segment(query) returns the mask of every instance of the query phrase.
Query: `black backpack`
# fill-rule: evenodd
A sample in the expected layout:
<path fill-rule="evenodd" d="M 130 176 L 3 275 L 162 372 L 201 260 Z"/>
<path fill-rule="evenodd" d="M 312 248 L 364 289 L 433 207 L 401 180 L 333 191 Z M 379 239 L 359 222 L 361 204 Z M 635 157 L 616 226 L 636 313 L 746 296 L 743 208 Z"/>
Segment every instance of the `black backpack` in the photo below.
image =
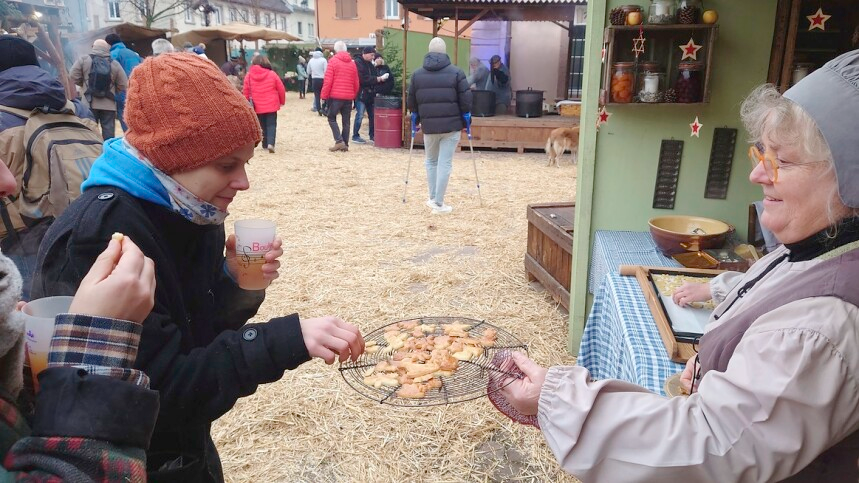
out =
<path fill-rule="evenodd" d="M 93 97 L 100 98 L 106 98 L 113 100 L 114 96 L 111 90 L 112 79 L 111 70 L 112 58 L 99 56 L 90 55 L 92 62 L 88 78 L 88 89 L 86 92 L 87 100 L 91 102 Z"/>

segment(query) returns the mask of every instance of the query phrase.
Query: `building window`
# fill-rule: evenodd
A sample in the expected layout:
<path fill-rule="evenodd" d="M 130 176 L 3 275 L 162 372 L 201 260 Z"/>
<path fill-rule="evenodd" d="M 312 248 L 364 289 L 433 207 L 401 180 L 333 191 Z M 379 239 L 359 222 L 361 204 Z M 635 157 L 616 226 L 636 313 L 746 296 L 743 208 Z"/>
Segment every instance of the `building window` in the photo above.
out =
<path fill-rule="evenodd" d="M 297 27 L 298 35 L 301 36 L 303 35 L 302 26 L 302 22 L 298 21 L 300 22 L 297 22 Z"/>
<path fill-rule="evenodd" d="M 236 9 L 234 8 L 229 8 L 229 18 L 230 22 L 236 22 L 238 19 L 238 14 Z"/>
<path fill-rule="evenodd" d="M 336 17 L 343 19 L 354 19 L 358 18 L 357 0 L 335 0 L 336 6 Z"/>
<path fill-rule="evenodd" d="M 289 31 L 288 30 L 287 24 L 287 20 L 285 16 L 281 16 L 280 18 L 281 26 L 281 30 L 283 30 L 285 32 Z"/>
<path fill-rule="evenodd" d="M 241 19 L 243 22 L 250 23 L 250 19 L 248 10 L 244 9 L 241 13 Z"/>
<path fill-rule="evenodd" d="M 108 18 L 112 20 L 117 20 L 121 19 L 120 6 L 120 0 L 109 0 L 108 3 L 109 12 Z"/>
<path fill-rule="evenodd" d="M 315 35 L 314 32 L 314 24 L 312 23 L 308 23 L 308 34 L 311 38 L 312 37 Z"/>
<path fill-rule="evenodd" d="M 219 25 L 222 24 L 221 11 L 221 7 L 215 7 L 213 13 L 215 21 L 215 24 Z"/>
<path fill-rule="evenodd" d="M 266 28 L 270 28 L 271 26 L 272 19 L 271 14 L 267 13 L 265 13 L 264 18 L 264 25 Z"/>
<path fill-rule="evenodd" d="M 385 0 L 385 19 L 399 19 L 400 17 L 399 4 L 397 0 Z"/>
<path fill-rule="evenodd" d="M 194 10 L 190 8 L 187 8 L 184 13 L 185 15 L 185 23 L 191 24 L 195 24 L 193 16 Z"/>

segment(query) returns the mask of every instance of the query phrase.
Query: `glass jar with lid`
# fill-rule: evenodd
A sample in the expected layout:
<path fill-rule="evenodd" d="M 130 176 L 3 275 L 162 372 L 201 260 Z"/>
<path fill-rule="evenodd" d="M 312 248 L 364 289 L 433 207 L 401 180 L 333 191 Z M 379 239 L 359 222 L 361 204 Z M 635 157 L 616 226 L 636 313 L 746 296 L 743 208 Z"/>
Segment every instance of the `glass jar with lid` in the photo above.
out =
<path fill-rule="evenodd" d="M 615 62 L 612 66 L 612 75 L 610 83 L 611 97 L 611 102 L 618 103 L 631 103 L 633 98 L 634 64 L 631 62 Z"/>
<path fill-rule="evenodd" d="M 677 22 L 681 24 L 696 24 L 700 22 L 701 14 L 703 10 L 701 0 L 680 0 L 677 9 Z"/>
<path fill-rule="evenodd" d="M 642 77 L 641 84 L 641 88 L 638 93 L 639 102 L 650 103 L 654 103 L 663 102 L 663 98 L 665 86 L 665 73 L 652 71 L 647 71 Z"/>
<path fill-rule="evenodd" d="M 703 101 L 703 63 L 699 61 L 684 61 L 679 64 L 677 76 L 674 87 L 676 91 L 677 98 L 677 102 L 682 103 L 694 103 Z"/>
<path fill-rule="evenodd" d="M 799 62 L 794 65 L 792 76 L 792 85 L 794 85 L 808 75 L 814 68 L 816 64 L 804 62 Z"/>
<path fill-rule="evenodd" d="M 651 0 L 651 4 L 649 7 L 648 24 L 672 24 L 676 23 L 676 5 L 674 0 Z"/>

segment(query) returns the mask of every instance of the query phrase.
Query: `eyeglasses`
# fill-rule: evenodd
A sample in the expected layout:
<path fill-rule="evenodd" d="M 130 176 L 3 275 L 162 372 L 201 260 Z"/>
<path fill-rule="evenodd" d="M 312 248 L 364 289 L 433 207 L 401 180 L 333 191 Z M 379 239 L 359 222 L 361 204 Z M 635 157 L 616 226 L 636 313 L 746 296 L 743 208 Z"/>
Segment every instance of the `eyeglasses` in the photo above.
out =
<path fill-rule="evenodd" d="M 760 163 L 763 164 L 765 172 L 769 180 L 773 183 L 777 182 L 778 178 L 778 170 L 779 168 L 778 163 L 772 155 L 765 152 L 765 149 L 762 145 L 756 144 L 749 147 L 749 156 L 754 168 Z"/>

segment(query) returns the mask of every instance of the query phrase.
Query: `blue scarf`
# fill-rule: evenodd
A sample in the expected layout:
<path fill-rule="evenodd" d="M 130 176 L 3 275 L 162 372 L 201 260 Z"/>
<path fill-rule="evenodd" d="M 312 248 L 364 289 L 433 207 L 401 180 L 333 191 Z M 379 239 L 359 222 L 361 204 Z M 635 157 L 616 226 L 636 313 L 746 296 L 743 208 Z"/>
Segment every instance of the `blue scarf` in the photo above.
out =
<path fill-rule="evenodd" d="M 168 175 L 160 171 L 155 167 L 136 150 L 119 137 L 105 142 L 102 155 L 95 161 L 88 177 L 81 187 L 82 192 L 97 186 L 112 186 L 122 189 L 136 198 L 151 202 L 175 212 L 194 223 L 202 225 L 223 223 L 228 213 L 195 196 Z"/>

